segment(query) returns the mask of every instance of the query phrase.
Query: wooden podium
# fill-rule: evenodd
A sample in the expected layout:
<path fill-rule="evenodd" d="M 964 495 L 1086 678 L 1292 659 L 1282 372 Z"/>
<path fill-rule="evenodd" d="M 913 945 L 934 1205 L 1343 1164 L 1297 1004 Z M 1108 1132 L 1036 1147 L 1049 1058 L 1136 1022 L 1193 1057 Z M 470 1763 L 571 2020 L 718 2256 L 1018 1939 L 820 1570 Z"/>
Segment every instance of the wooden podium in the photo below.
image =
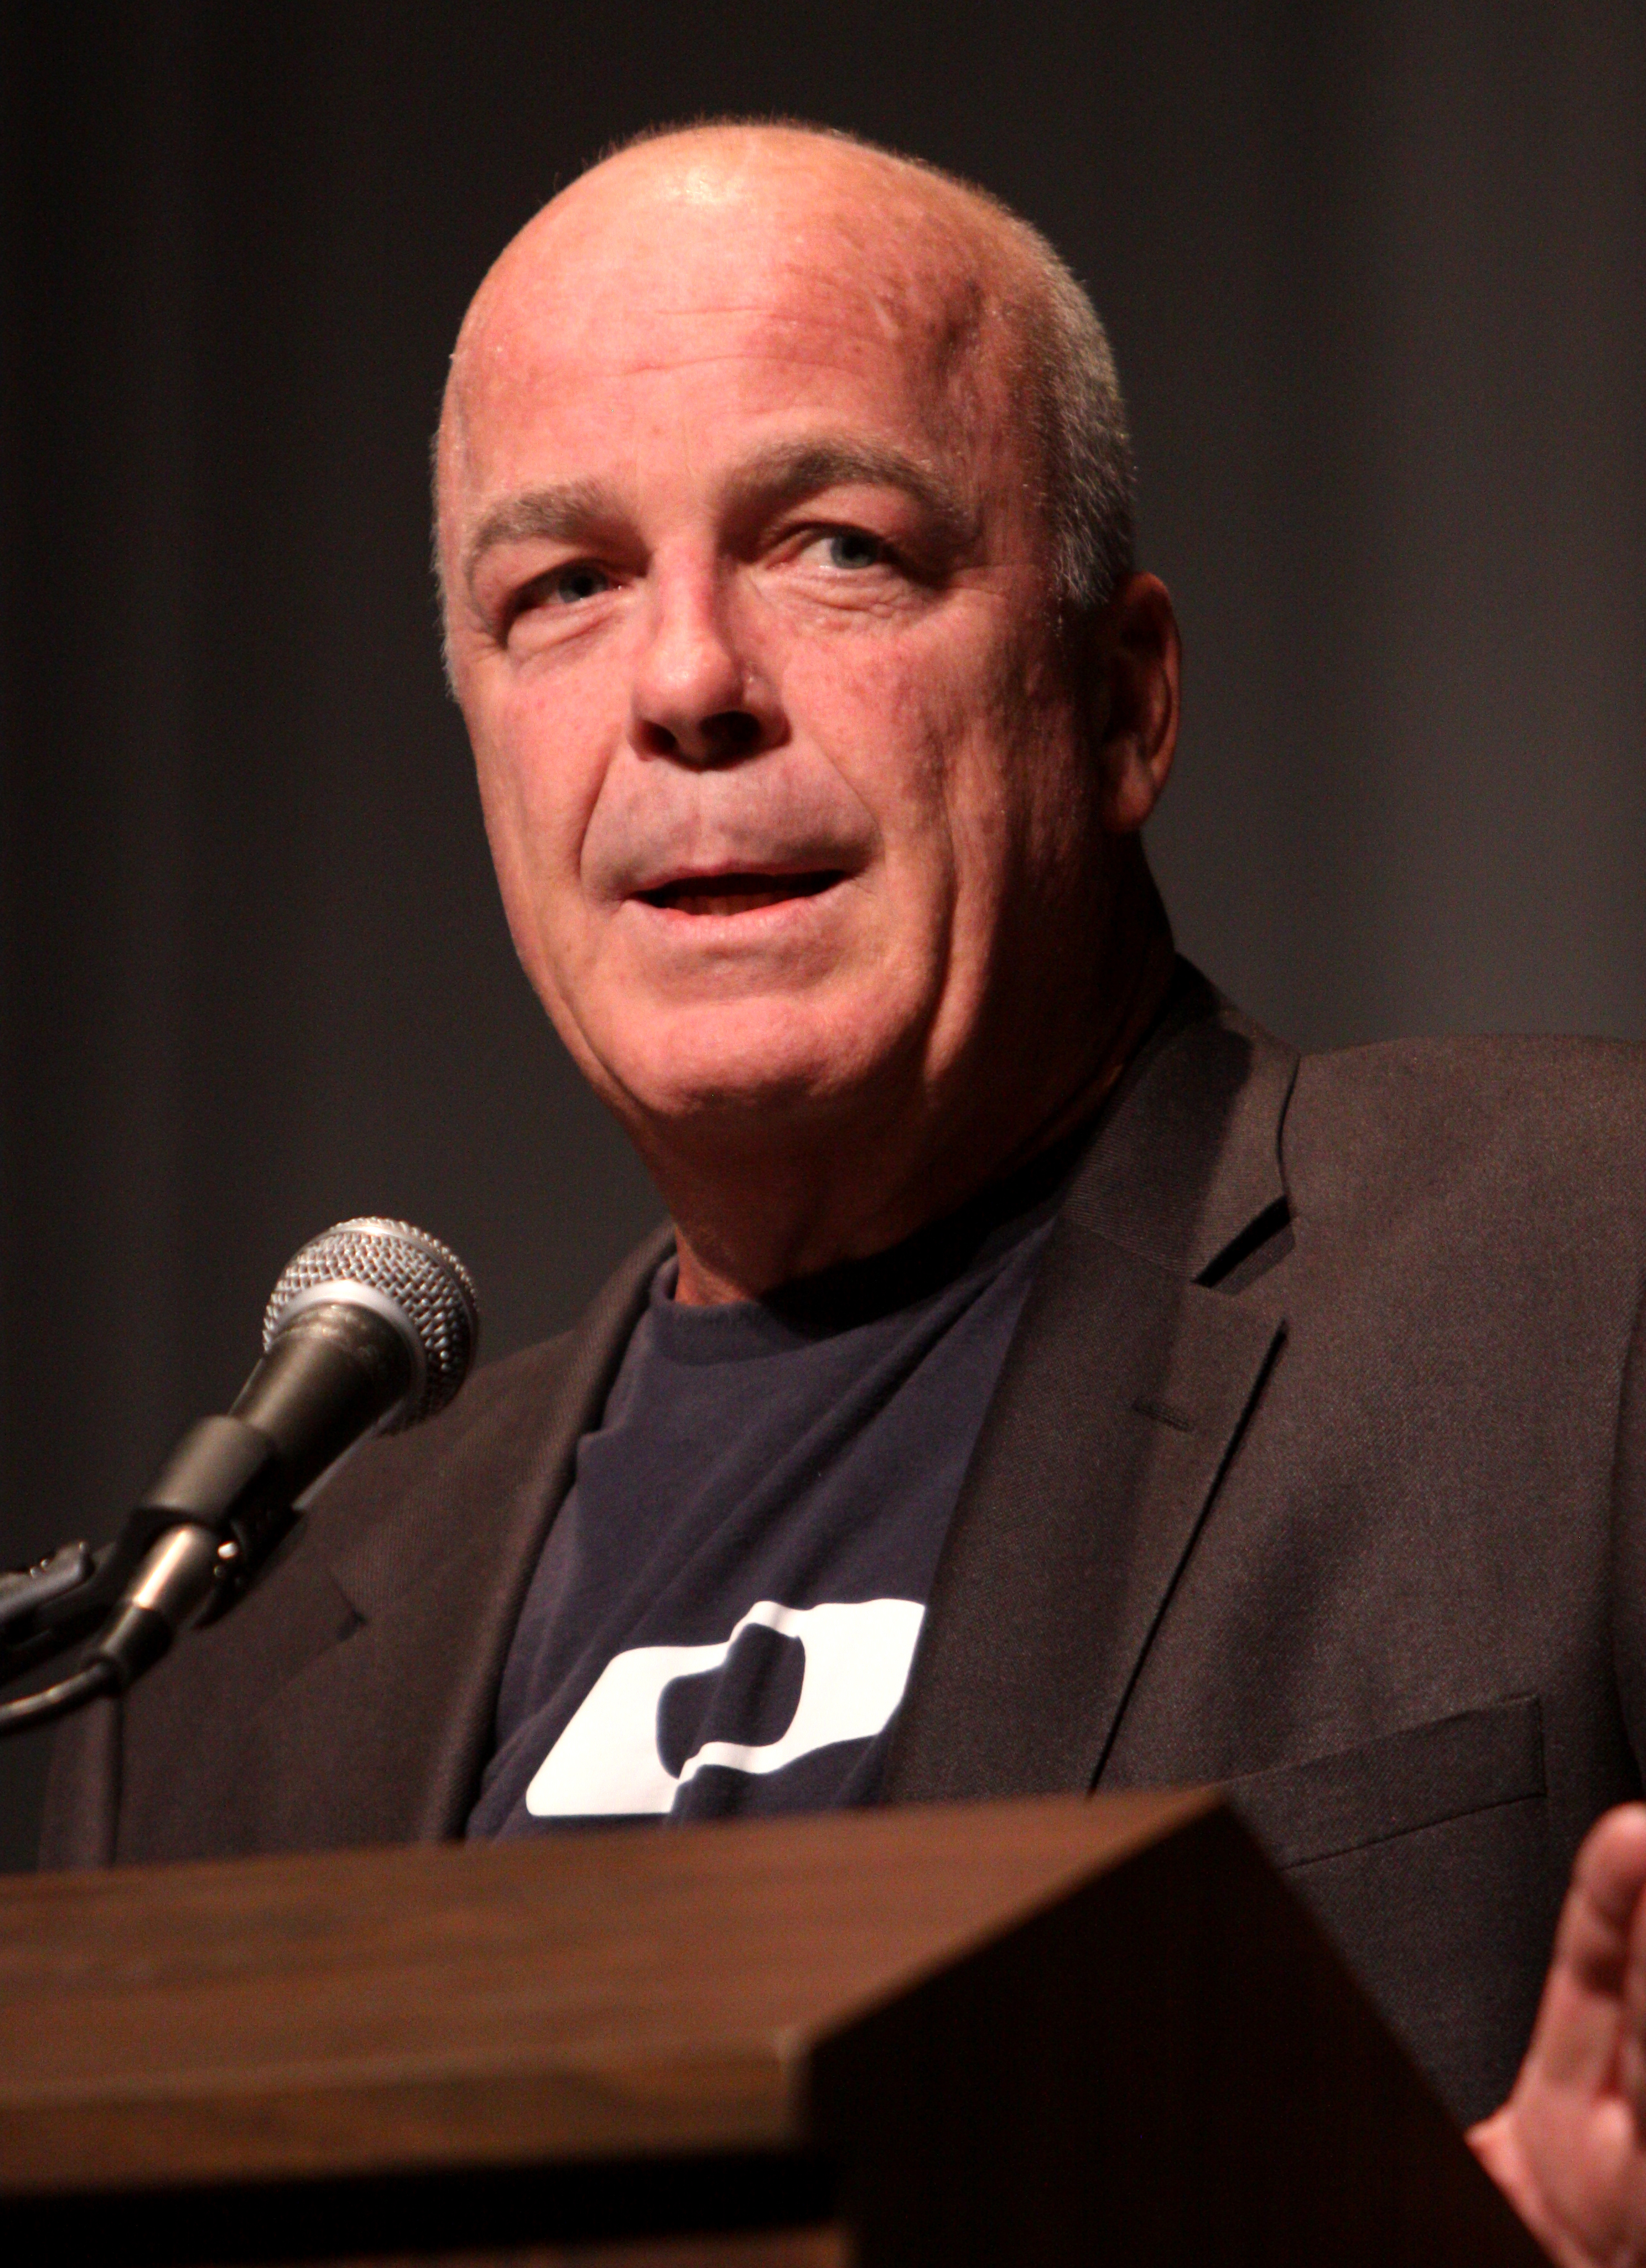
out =
<path fill-rule="evenodd" d="M 37 1878 L 0 1883 L 0 2242 L 8 2267 L 314 2262 L 581 2263 L 583 2268 L 1019 2268 L 1019 2264 L 1340 2268 L 1538 2263 L 1542 2257 L 1311 1923 L 1215 1798 L 1191 1793 L 891 1810 L 734 1827 L 576 1833 L 527 1845 L 399 1850 Z"/>

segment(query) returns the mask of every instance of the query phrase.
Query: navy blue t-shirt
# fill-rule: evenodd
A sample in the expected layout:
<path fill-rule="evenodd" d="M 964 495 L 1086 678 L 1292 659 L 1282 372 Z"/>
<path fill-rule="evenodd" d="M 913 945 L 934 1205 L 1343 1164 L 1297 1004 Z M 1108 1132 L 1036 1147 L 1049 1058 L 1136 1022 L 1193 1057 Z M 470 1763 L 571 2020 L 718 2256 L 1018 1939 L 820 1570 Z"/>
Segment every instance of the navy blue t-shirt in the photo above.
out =
<path fill-rule="evenodd" d="M 820 1809 L 873 1800 L 961 1482 L 1061 1193 L 1065 1155 L 877 1259 L 836 1269 L 765 1300 L 695 1308 L 674 1301 L 675 1263 L 660 1270 L 597 1428 L 579 1442 L 573 1486 L 552 1528 L 518 1624 L 499 1692 L 496 1749 L 467 1831 L 508 1837 L 583 1822 Z"/>

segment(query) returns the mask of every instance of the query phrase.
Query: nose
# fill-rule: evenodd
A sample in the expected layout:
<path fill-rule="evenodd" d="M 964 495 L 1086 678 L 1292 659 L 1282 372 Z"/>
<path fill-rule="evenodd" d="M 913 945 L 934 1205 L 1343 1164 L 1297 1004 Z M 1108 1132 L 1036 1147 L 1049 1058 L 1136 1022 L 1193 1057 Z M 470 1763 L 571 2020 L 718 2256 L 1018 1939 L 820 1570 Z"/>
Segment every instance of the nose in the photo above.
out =
<path fill-rule="evenodd" d="M 733 763 L 777 744 L 786 730 L 780 703 L 734 626 L 732 596 L 712 561 L 656 569 L 646 641 L 633 675 L 631 731 L 638 752 L 700 767 Z"/>

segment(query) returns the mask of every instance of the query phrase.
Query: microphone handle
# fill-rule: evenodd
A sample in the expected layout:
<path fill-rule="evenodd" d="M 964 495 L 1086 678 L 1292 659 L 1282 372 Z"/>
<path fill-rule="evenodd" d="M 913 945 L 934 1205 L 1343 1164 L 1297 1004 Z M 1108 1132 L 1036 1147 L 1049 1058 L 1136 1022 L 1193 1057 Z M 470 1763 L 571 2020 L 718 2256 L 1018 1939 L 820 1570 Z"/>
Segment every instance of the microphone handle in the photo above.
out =
<path fill-rule="evenodd" d="M 299 1498 L 340 1456 L 410 1395 L 416 1381 L 412 1353 L 404 1336 L 406 1327 L 358 1300 L 332 1300 L 301 1308 L 284 1323 L 232 1406 L 232 1418 L 256 1428 L 278 1452 L 292 1498 Z"/>
<path fill-rule="evenodd" d="M 413 1363 L 400 1330 L 371 1308 L 351 1301 L 319 1302 L 292 1317 L 256 1366 L 228 1416 L 204 1419 L 184 1436 L 137 1510 L 153 1536 L 92 1653 L 112 1663 L 123 1688 L 165 1653 L 183 1629 L 224 1611 L 293 1525 L 297 1499 L 411 1391 Z M 156 1534 L 155 1513 L 166 1516 Z"/>

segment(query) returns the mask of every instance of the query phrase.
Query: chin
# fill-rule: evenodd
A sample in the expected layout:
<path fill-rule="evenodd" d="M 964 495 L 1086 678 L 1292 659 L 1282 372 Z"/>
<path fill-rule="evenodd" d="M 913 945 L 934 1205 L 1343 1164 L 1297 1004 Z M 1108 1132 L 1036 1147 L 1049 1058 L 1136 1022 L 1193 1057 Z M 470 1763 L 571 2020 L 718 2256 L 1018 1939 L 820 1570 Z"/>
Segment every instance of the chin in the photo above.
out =
<path fill-rule="evenodd" d="M 763 1014 L 679 1016 L 668 1018 L 650 1044 L 626 1048 L 608 1061 L 619 1113 L 663 1140 L 713 1137 L 745 1148 L 811 1125 L 823 1128 L 847 1123 L 880 1106 L 916 1050 L 898 1044 L 896 1032 L 840 1029 L 834 1020 L 769 1012 Z"/>

